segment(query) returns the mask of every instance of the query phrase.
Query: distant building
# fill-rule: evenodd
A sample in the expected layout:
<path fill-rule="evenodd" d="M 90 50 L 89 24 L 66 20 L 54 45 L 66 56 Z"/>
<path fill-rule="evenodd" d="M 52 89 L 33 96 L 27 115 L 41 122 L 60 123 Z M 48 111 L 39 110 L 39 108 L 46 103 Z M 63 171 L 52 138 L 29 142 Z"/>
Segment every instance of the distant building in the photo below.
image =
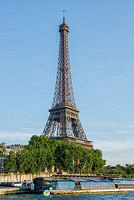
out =
<path fill-rule="evenodd" d="M 24 149 L 20 146 L 22 145 L 6 145 L 5 148 L 5 155 L 9 155 L 9 152 L 12 151 L 15 153 L 16 153 L 23 150 Z"/>

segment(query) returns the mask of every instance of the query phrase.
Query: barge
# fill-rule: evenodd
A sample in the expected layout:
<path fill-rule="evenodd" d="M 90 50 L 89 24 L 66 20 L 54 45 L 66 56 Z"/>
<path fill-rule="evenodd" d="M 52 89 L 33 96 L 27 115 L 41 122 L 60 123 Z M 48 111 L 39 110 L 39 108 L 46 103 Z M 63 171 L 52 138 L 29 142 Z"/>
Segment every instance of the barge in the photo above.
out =
<path fill-rule="evenodd" d="M 113 193 L 118 192 L 116 193 L 125 192 L 130 192 L 128 191 L 134 192 L 134 185 L 132 180 L 120 179 L 101 179 L 93 178 L 95 179 L 89 178 L 63 178 L 49 177 L 51 178 L 45 177 L 42 177 L 34 179 L 35 191 L 36 192 L 42 192 L 47 189 L 48 190 L 50 190 L 51 194 L 79 194 L 104 193 L 110 192 Z"/>

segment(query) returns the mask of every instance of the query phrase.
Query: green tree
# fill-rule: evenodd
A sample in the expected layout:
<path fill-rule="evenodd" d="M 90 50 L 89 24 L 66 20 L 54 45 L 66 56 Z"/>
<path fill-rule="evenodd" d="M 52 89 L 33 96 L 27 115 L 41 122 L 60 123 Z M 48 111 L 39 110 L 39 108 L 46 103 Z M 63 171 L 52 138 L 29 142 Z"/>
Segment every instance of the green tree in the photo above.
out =
<path fill-rule="evenodd" d="M 87 150 L 86 153 L 86 161 L 85 168 L 87 172 L 87 175 L 90 171 L 91 172 L 93 165 L 93 150 Z"/>
<path fill-rule="evenodd" d="M 68 142 L 61 142 L 63 141 L 59 142 L 56 148 L 55 154 L 57 167 L 58 169 L 66 171 L 72 171 L 73 161 L 74 155 L 73 157 L 72 149 L 72 145 L 67 143 Z"/>
<path fill-rule="evenodd" d="M 5 147 L 5 143 L 3 142 L 1 143 L 0 144 L 0 157 L 3 157 L 6 151 Z"/>
<path fill-rule="evenodd" d="M 10 151 L 8 156 L 5 158 L 4 163 L 4 167 L 5 171 L 9 172 L 10 173 L 16 171 L 16 156 L 14 152 L 12 151 Z"/>
<path fill-rule="evenodd" d="M 23 150 L 17 153 L 16 156 L 12 153 L 10 153 L 7 157 L 5 161 L 5 164 L 6 170 L 10 172 L 15 170 L 21 174 L 24 173 L 29 173 L 33 174 L 35 173 L 39 173 L 47 168 L 49 173 L 54 165 L 57 169 L 72 173 L 73 171 L 82 173 L 86 171 L 88 173 L 92 171 L 90 170 L 97 171 L 99 170 L 104 166 L 105 162 L 102 158 L 102 153 L 99 149 L 93 150 L 89 150 L 77 145 L 63 141 L 61 141 L 53 139 L 53 140 L 45 136 L 39 136 L 35 135 L 31 137 L 31 138 L 28 145 L 23 146 Z"/>
<path fill-rule="evenodd" d="M 106 161 L 102 159 L 102 152 L 98 149 L 94 150 L 93 151 L 93 164 L 92 169 L 93 171 L 97 171 L 103 167 L 105 165 Z"/>

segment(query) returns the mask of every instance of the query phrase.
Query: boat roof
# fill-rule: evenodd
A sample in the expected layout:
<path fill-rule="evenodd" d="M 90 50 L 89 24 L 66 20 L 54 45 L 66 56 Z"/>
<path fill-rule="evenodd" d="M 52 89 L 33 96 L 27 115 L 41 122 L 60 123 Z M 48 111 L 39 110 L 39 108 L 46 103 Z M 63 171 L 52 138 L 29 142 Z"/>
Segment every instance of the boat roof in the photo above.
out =
<path fill-rule="evenodd" d="M 64 182 L 68 181 L 81 182 L 109 182 L 113 181 L 109 179 L 108 181 L 108 179 L 96 178 L 76 178 L 78 177 L 74 178 L 65 178 L 61 177 L 63 178 L 59 177 L 37 177 L 39 178 L 35 178 L 34 180 L 38 180 L 42 179 L 43 181 L 54 182 L 58 182 L 56 181 L 62 182 L 60 181 Z"/>

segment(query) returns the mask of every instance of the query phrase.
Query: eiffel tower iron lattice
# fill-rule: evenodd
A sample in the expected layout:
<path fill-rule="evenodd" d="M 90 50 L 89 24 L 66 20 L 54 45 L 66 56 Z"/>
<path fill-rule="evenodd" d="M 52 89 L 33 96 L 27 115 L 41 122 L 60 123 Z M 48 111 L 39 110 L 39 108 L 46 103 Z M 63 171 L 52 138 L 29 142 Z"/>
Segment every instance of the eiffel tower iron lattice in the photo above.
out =
<path fill-rule="evenodd" d="M 65 18 L 63 15 L 63 22 L 59 27 L 60 37 L 59 54 L 58 61 L 57 74 L 56 83 L 53 102 L 52 103 L 52 108 L 49 110 L 50 114 L 47 122 L 42 134 L 51 138 L 54 138 L 71 142 L 84 146 L 86 148 L 93 148 L 92 142 L 87 140 L 87 138 L 82 126 L 78 115 L 79 111 L 76 108 L 76 106 L 74 98 L 72 82 L 70 64 L 69 51 L 68 40 L 68 36 L 69 28 L 65 22 Z"/>

